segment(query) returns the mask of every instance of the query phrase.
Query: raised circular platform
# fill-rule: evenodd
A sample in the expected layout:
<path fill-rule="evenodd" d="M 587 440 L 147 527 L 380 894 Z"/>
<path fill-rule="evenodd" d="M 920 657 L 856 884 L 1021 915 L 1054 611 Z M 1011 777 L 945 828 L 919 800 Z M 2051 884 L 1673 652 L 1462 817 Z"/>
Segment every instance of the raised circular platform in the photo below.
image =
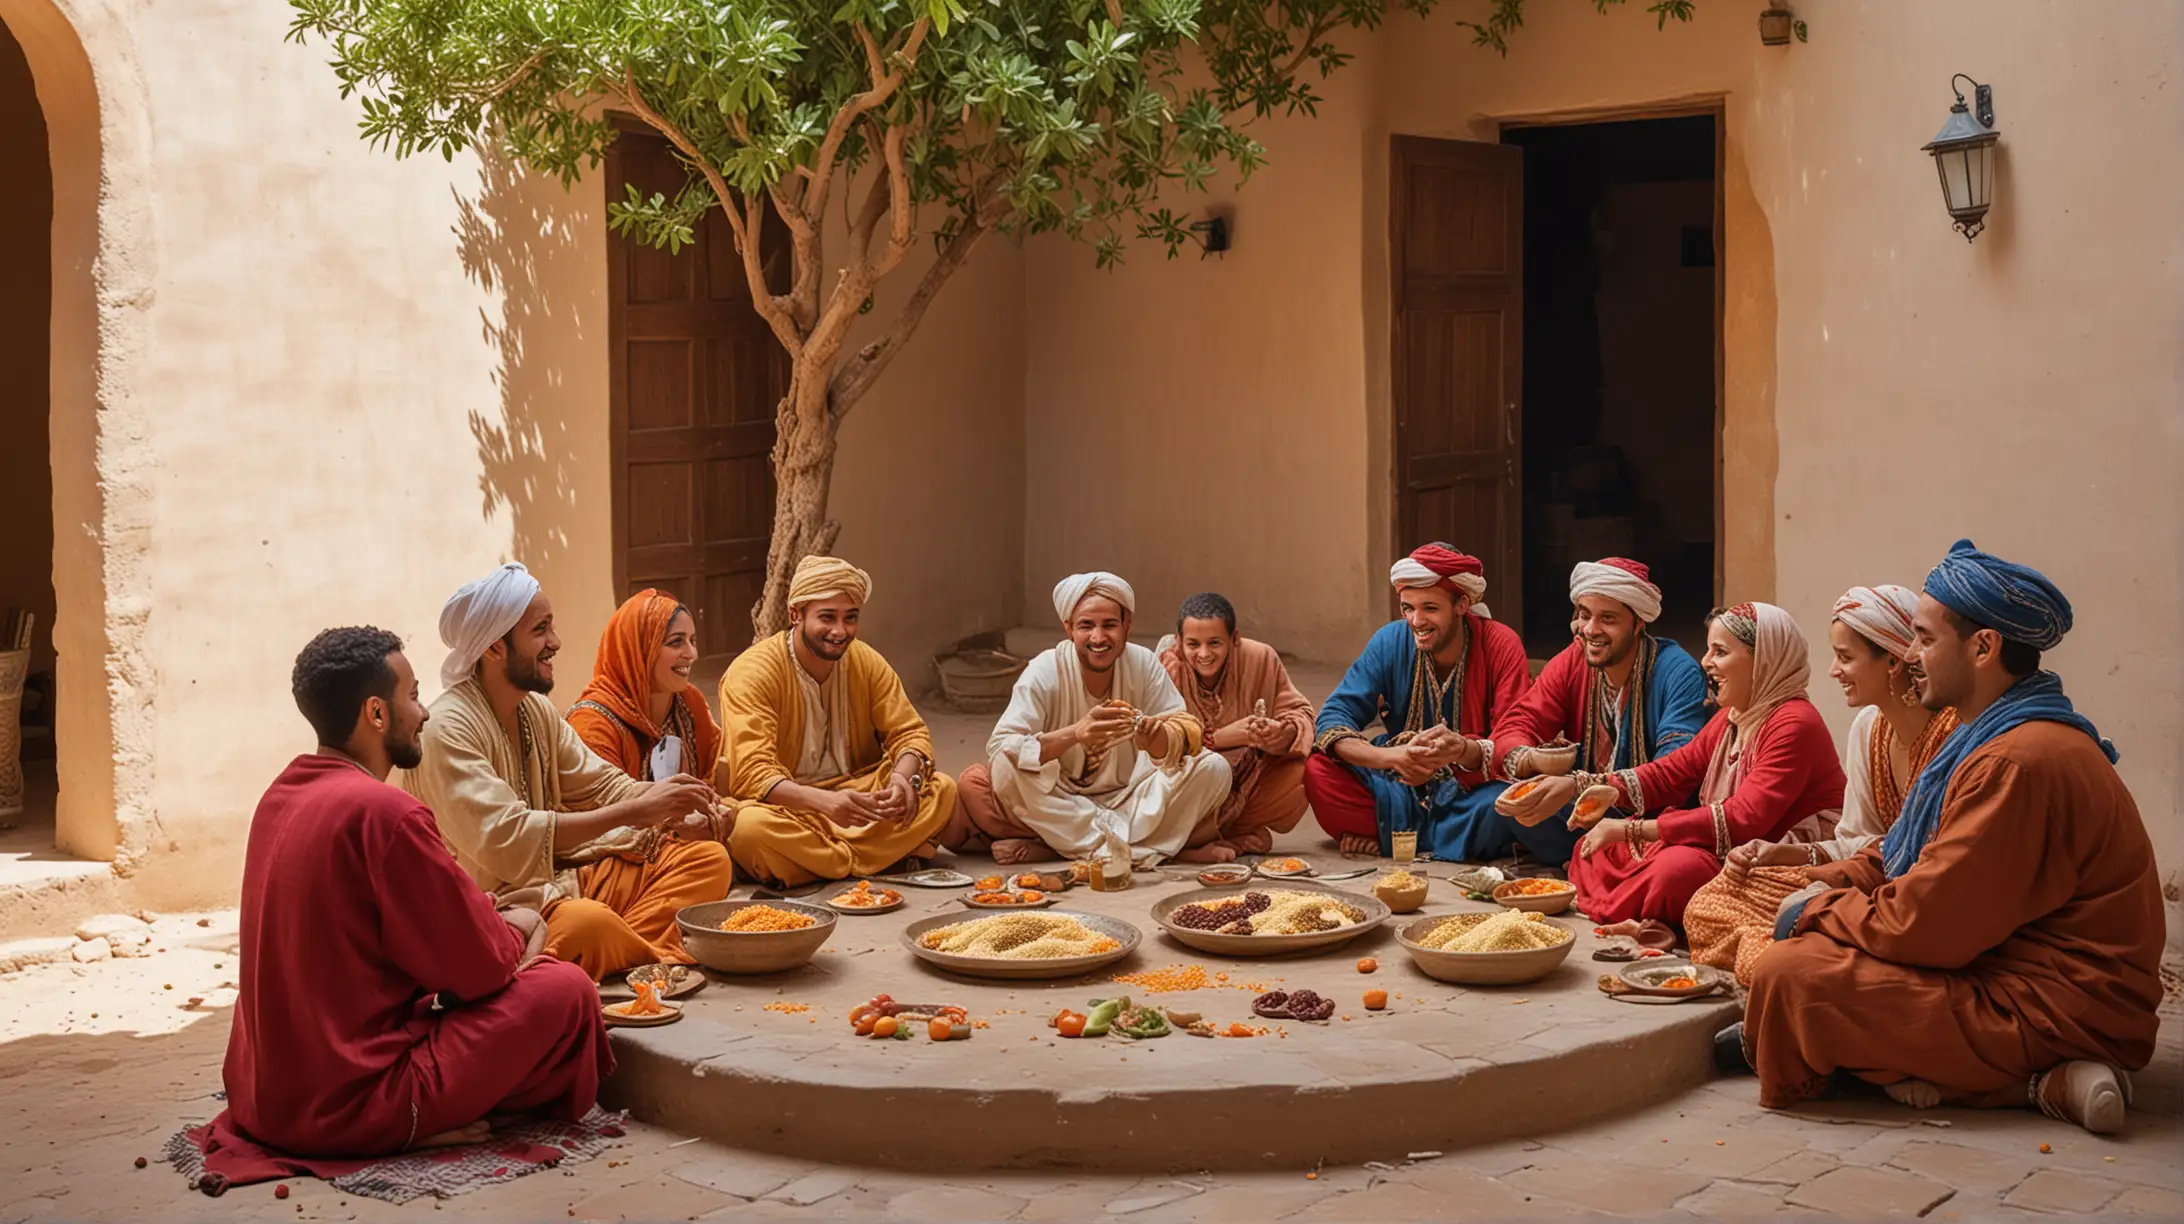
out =
<path fill-rule="evenodd" d="M 1526 986 L 1461 988 L 1432 981 L 1417 970 L 1392 934 L 1404 917 L 1335 950 L 1297 958 L 1245 962 L 1190 951 L 1163 934 L 1147 914 L 1154 900 L 1196 884 L 1140 874 L 1138 887 L 1116 894 L 1071 890 L 1063 907 L 1127 918 L 1146 933 L 1138 952 L 1106 973 L 1062 982 L 994 982 L 955 977 L 919 963 L 897 943 L 908 922 L 953 910 L 974 918 L 946 892 L 906 889 L 911 903 L 893 914 L 850 918 L 808 967 L 754 979 L 714 975 L 677 1024 L 650 1030 L 617 1030 L 609 1101 L 645 1120 L 736 1146 L 801 1157 L 933 1170 L 1021 1167 L 1172 1171 L 1281 1167 L 1390 1158 L 1545 1131 L 1634 1108 L 1683 1090 L 1710 1074 L 1709 1037 L 1737 1014 L 1726 998 L 1661 1006 L 1617 1002 L 1600 993 L 1592 924 L 1575 914 L 1552 919 L 1578 933 L 1570 958 L 1548 978 Z M 1058 1038 L 1044 1021 L 1064 1005 L 1081 1011 L 1091 998 L 1127 994 L 1216 1019 L 1251 1021 L 1252 987 L 1313 990 L 1337 1001 L 1337 1018 L 1326 1025 L 1286 1023 L 1286 1036 L 1204 1039 L 1179 1034 L 1148 1042 Z M 990 1025 L 966 1042 L 860 1040 L 845 1021 L 851 1007 L 883 991 L 899 1000 L 959 1004 Z M 1111 980 L 1112 974 L 1194 963 L 1229 979 L 1218 988 L 1153 995 Z M 1436 878 L 1425 914 L 1488 909 Z M 1365 1012 L 1361 994 L 1375 986 L 1396 995 L 1385 1013 Z M 1379 972 L 1361 976 L 1353 966 L 1364 955 L 1379 959 Z M 805 1005 L 810 1011 L 766 1010 L 766 1004 Z"/>

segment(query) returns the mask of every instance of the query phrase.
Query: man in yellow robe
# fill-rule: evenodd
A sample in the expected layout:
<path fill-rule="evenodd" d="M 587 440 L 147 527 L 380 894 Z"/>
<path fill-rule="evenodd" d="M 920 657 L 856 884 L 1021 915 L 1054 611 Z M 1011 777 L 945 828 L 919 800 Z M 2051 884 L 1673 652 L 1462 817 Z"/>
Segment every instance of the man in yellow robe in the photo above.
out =
<path fill-rule="evenodd" d="M 933 769 L 931 733 L 908 699 L 897 674 L 875 650 L 856 640 L 862 606 L 870 596 L 870 576 L 840 559 L 812 556 L 798 563 L 789 594 L 790 629 L 757 642 L 732 663 L 720 682 L 719 703 L 726 740 L 715 778 L 721 792 L 739 805 L 729 846 L 747 874 L 785 886 L 880 873 L 908 858 L 936 854 L 935 839 L 955 808 L 955 781 Z"/>
<path fill-rule="evenodd" d="M 446 690 L 432 705 L 422 734 L 423 760 L 399 782 L 430 809 L 457 862 L 504 908 L 534 908 L 546 916 L 546 953 L 584 968 L 595 979 L 647 963 L 689 963 L 674 916 L 683 906 L 725 898 L 734 879 L 729 853 L 720 840 L 729 819 L 706 781 L 684 775 L 653 782 L 636 781 L 592 752 L 548 700 L 559 643 L 550 602 L 523 566 L 511 563 L 460 589 L 442 609 L 439 632 L 451 651 L 440 672 Z"/>

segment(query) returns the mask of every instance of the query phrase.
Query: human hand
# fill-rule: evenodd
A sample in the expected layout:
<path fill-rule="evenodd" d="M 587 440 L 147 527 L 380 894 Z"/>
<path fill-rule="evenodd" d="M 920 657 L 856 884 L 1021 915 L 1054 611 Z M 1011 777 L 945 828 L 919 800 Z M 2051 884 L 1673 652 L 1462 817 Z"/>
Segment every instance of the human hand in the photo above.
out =
<path fill-rule="evenodd" d="M 1254 737 L 1251 742 L 1252 746 L 1270 754 L 1286 753 L 1294 743 L 1297 733 L 1293 723 L 1255 715 L 1251 720 Z"/>
<path fill-rule="evenodd" d="M 1093 707 L 1072 726 L 1072 732 L 1082 747 L 1089 752 L 1103 749 L 1131 734 L 1136 712 L 1124 702 L 1107 701 Z"/>
<path fill-rule="evenodd" d="M 524 941 L 524 949 L 519 962 L 519 969 L 542 953 L 547 937 L 547 927 L 541 914 L 533 909 L 518 907 L 501 912 L 503 919 Z"/>
<path fill-rule="evenodd" d="M 847 791 L 825 792 L 831 796 L 828 808 L 822 813 L 832 822 L 845 828 L 857 828 L 873 824 L 884 817 L 879 795 Z"/>
<path fill-rule="evenodd" d="M 1509 797 L 1513 787 L 1496 800 L 1495 809 L 1524 827 L 1535 827 L 1568 805 L 1577 795 L 1580 786 L 1576 779 L 1563 776 L 1548 776 L 1534 779 L 1531 789 L 1514 800 Z"/>
<path fill-rule="evenodd" d="M 1625 827 L 1629 822 L 1621 818 L 1612 818 L 1597 822 L 1579 843 L 1578 852 L 1587 861 L 1598 851 L 1608 845 L 1624 841 L 1626 837 Z"/>
<path fill-rule="evenodd" d="M 1257 746 L 1254 739 L 1254 718 L 1248 716 L 1213 730 L 1207 738 L 1206 747 L 1217 751 Z"/>
<path fill-rule="evenodd" d="M 666 827 L 671 835 L 685 840 L 711 840 L 713 836 L 713 822 L 710 810 L 701 810 L 684 814 L 668 823 Z"/>
<path fill-rule="evenodd" d="M 1394 754 L 1389 766 L 1407 785 L 1418 786 L 1429 782 L 1443 767 L 1431 745 L 1422 745 L 1415 743 L 1391 750 Z"/>
<path fill-rule="evenodd" d="M 917 793 L 907 778 L 900 774 L 891 774 L 887 783 L 881 790 L 874 792 L 875 810 L 880 818 L 902 823 L 907 822 L 917 809 Z"/>
<path fill-rule="evenodd" d="M 1572 807 L 1572 813 L 1566 826 L 1573 830 L 1581 830 L 1593 826 L 1612 809 L 1618 797 L 1617 791 L 1611 786 L 1599 784 L 1587 788 L 1580 793 Z"/>
<path fill-rule="evenodd" d="M 640 799 L 641 825 L 652 826 L 675 821 L 692 812 L 707 813 L 718 799 L 711 786 L 702 780 L 686 774 L 677 774 L 670 778 L 650 783 Z"/>

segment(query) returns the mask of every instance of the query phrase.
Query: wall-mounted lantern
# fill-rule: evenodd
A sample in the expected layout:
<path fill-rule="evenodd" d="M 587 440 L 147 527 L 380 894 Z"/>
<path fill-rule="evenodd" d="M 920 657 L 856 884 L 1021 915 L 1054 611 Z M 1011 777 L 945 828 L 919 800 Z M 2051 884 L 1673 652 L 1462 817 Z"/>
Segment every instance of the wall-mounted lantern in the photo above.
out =
<path fill-rule="evenodd" d="M 1788 46 L 1797 34 L 1797 22 L 1792 11 L 1783 7 L 1771 6 L 1760 13 L 1758 23 L 1761 42 L 1767 46 Z"/>
<path fill-rule="evenodd" d="M 1197 238 L 1202 248 L 1202 259 L 1207 255 L 1225 254 L 1231 247 L 1231 232 L 1229 220 L 1223 215 L 1214 215 L 1205 220 L 1192 223 L 1188 228 Z"/>
<path fill-rule="evenodd" d="M 1947 208 L 1956 227 L 1970 242 L 1984 229 L 1984 218 L 1992 202 L 1995 150 L 1998 134 L 1993 127 L 1994 116 L 1991 88 L 1959 73 L 1950 79 L 1955 102 L 1939 134 L 1922 148 L 1934 157 Z M 1973 85 L 1974 108 L 1968 109 L 1963 94 L 1953 88 L 1959 79 Z"/>

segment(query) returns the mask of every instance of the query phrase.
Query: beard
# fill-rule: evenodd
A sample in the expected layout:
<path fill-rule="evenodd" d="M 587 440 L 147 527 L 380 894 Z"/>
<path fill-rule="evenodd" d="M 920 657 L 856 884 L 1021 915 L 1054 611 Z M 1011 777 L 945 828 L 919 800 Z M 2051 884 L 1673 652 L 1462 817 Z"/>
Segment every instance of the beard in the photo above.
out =
<path fill-rule="evenodd" d="M 398 769 L 413 770 L 421 764 L 423 757 L 421 738 L 414 729 L 404 738 L 399 738 L 391 727 L 383 736 L 383 748 L 392 764 Z"/>
<path fill-rule="evenodd" d="M 1604 669 L 1618 666 L 1630 658 L 1638 643 L 1638 635 L 1634 634 L 1618 645 L 1611 638 L 1606 644 L 1607 655 L 1600 663 L 1590 665 Z M 1589 656 L 1594 648 L 1592 642 L 1588 639 L 1580 637 Z"/>
<path fill-rule="evenodd" d="M 807 651 L 814 657 L 826 662 L 838 662 L 846 653 L 847 647 L 854 638 L 847 638 L 838 645 L 832 644 L 825 639 L 800 629 L 798 635 Z"/>
<path fill-rule="evenodd" d="M 511 685 L 532 693 L 549 694 L 553 687 L 553 680 L 543 669 L 542 664 L 547 661 L 544 657 L 519 659 L 511 655 L 506 662 L 506 676 Z"/>

